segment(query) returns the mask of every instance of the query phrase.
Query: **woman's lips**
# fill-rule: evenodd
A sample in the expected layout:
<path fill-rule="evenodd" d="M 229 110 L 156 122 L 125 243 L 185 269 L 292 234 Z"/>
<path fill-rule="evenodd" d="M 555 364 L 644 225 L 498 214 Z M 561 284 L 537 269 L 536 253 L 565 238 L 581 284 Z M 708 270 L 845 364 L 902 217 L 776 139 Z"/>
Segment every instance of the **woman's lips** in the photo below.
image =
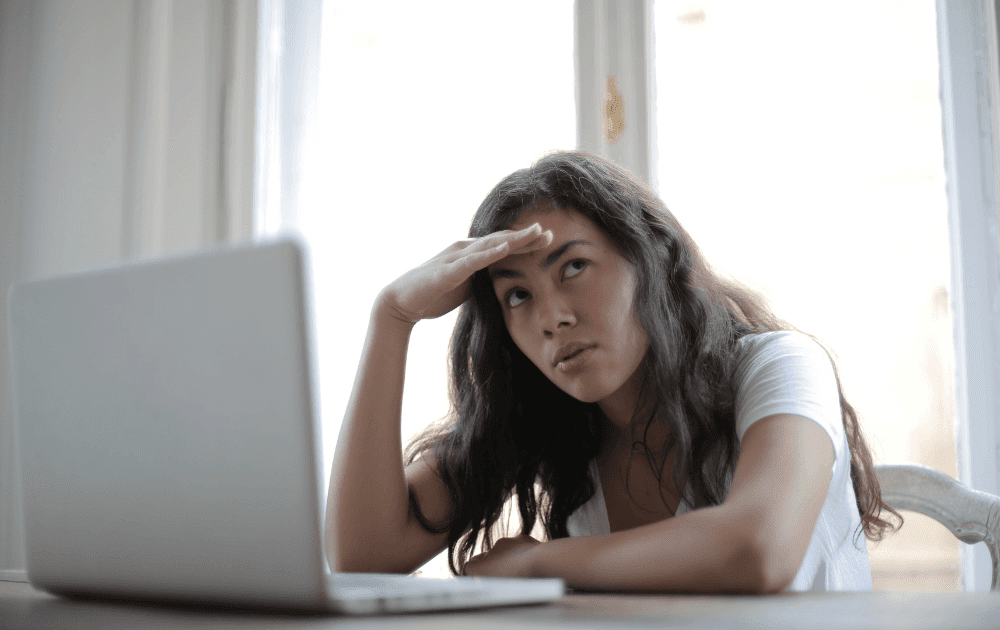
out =
<path fill-rule="evenodd" d="M 571 355 L 567 358 L 557 363 L 556 369 L 564 374 L 581 368 L 589 359 L 597 346 L 590 346 L 582 349 Z"/>

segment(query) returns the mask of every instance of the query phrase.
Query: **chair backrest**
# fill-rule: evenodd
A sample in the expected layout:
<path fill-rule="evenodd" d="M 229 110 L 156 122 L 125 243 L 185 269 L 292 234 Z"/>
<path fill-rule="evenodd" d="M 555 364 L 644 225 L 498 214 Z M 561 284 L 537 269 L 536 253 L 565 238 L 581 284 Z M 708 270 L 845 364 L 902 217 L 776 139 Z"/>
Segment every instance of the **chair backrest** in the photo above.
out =
<path fill-rule="evenodd" d="M 1000 559 L 1000 497 L 969 488 L 958 481 L 932 468 L 916 464 L 893 464 L 876 466 L 876 472 L 880 483 L 883 500 L 893 508 L 918 512 L 933 518 L 943 524 L 961 541 L 969 544 L 985 542 L 990 552 L 992 560 L 992 580 L 991 591 L 1000 591 L 1000 575 L 997 570 Z"/>

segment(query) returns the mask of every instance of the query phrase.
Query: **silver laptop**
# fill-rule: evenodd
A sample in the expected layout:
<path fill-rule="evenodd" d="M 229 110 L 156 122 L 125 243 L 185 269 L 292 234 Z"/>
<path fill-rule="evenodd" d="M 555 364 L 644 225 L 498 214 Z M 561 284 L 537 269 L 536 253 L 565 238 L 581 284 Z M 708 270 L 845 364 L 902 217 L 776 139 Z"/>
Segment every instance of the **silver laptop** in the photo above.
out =
<path fill-rule="evenodd" d="M 330 574 L 323 559 L 321 501 L 323 475 L 318 422 L 313 410 L 307 298 L 302 245 L 290 239 L 270 244 L 218 250 L 157 261 L 14 284 L 8 297 L 15 425 L 25 524 L 28 578 L 34 586 L 58 594 L 333 611 L 364 614 L 546 602 L 563 596 L 562 580 L 476 579 L 438 580 L 397 575 Z"/>

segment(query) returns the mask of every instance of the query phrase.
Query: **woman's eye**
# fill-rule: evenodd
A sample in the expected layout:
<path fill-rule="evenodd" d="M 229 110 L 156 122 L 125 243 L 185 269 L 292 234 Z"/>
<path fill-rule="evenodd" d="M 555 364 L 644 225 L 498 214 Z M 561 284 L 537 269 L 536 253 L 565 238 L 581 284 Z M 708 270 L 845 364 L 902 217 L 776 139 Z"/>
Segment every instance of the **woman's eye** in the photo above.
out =
<path fill-rule="evenodd" d="M 520 289 L 516 289 L 508 293 L 507 298 L 508 306 L 515 307 L 527 300 L 530 296 L 527 291 Z"/>
<path fill-rule="evenodd" d="M 566 266 L 564 275 L 567 277 L 571 277 L 576 275 L 582 271 L 587 267 L 587 261 L 580 259 L 569 262 Z"/>

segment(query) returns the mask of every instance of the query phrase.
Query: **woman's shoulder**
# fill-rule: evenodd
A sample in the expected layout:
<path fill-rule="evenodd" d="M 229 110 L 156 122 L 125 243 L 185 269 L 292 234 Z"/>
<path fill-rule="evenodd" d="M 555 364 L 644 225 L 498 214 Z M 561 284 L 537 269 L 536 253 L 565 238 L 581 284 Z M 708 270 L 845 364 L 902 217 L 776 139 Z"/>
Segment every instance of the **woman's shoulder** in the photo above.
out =
<path fill-rule="evenodd" d="M 779 413 L 791 413 L 815 420 L 836 438 L 842 429 L 840 419 L 839 388 L 831 357 L 819 342 L 803 333 L 791 329 L 749 334 L 737 341 L 741 354 L 735 373 L 737 432 L 740 437 L 751 424 L 760 418 Z"/>
<path fill-rule="evenodd" d="M 738 358 L 736 377 L 737 387 L 745 385 L 747 381 L 765 375 L 781 374 L 787 377 L 810 375 L 813 379 L 817 376 L 835 378 L 832 360 L 826 349 L 815 339 L 801 332 L 793 330 L 778 330 L 747 334 L 737 341 Z"/>
<path fill-rule="evenodd" d="M 737 341 L 738 364 L 737 375 L 738 381 L 767 366 L 775 367 L 780 365 L 823 370 L 832 369 L 832 360 L 826 349 L 815 338 L 795 330 L 778 330 L 747 334 Z"/>

